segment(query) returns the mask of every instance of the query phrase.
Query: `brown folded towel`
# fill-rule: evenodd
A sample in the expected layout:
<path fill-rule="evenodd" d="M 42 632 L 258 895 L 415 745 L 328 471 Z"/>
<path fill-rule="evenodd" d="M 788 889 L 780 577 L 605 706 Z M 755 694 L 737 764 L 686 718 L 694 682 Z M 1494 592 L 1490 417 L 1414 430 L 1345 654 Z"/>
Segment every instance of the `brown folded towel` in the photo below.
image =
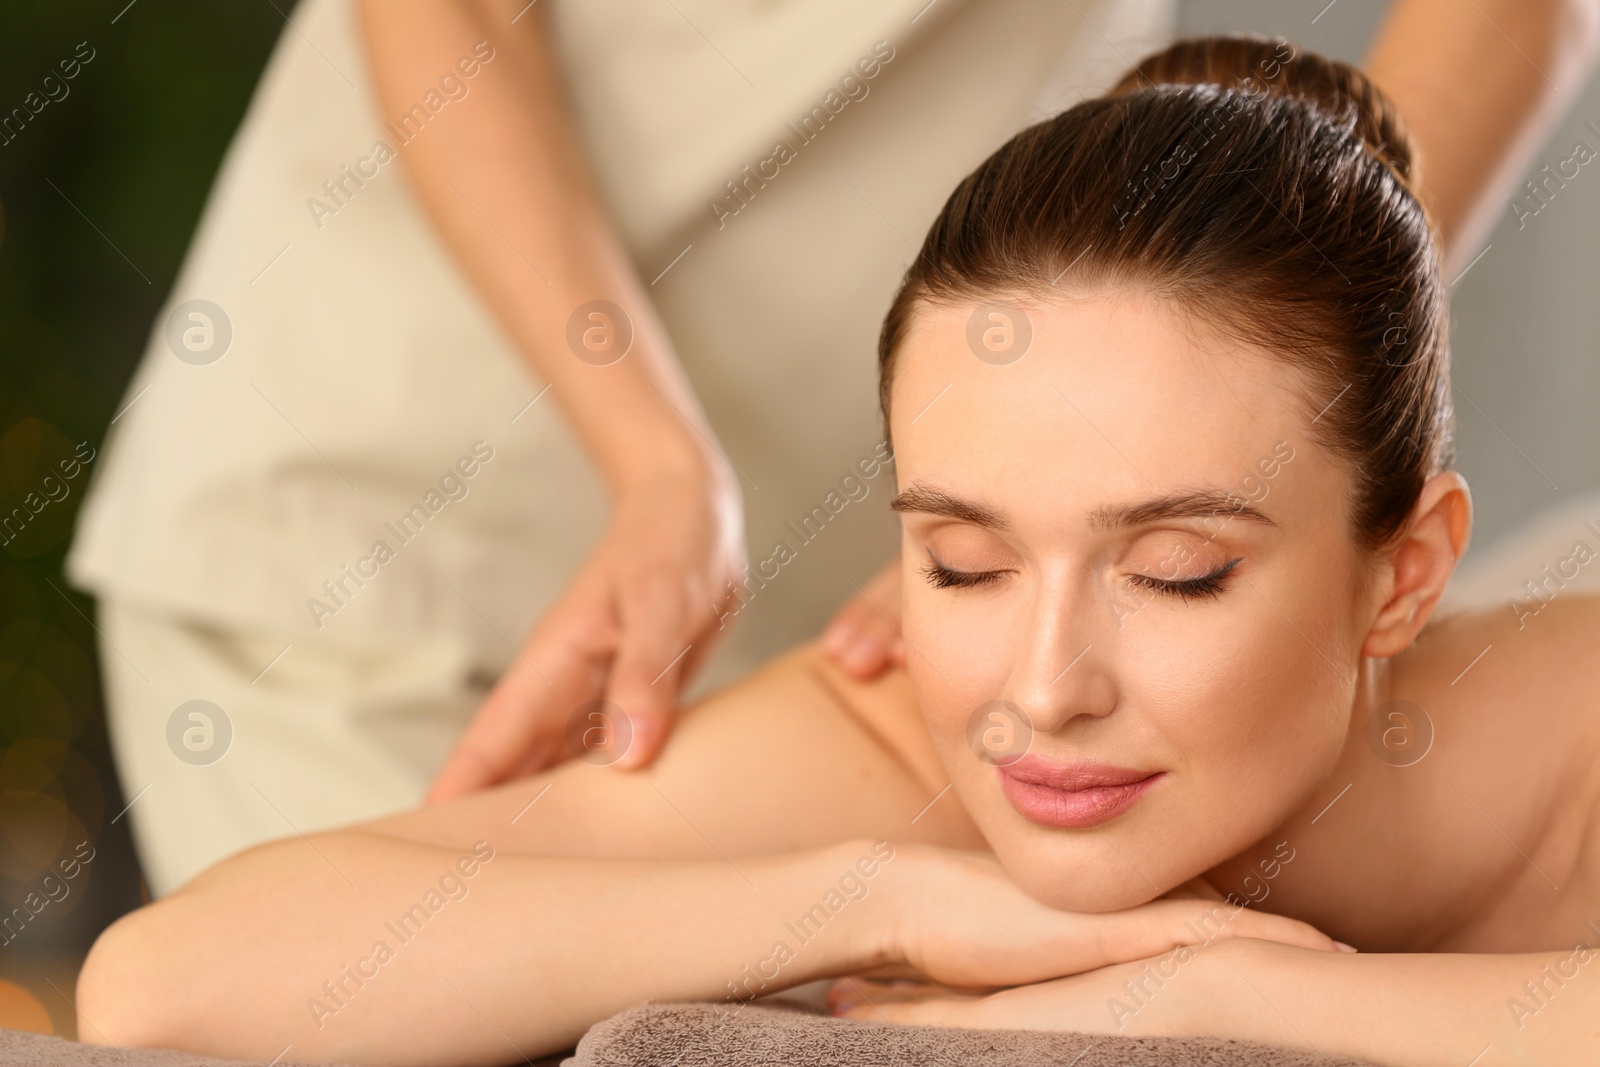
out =
<path fill-rule="evenodd" d="M 1323 1058 L 1319 1053 L 1205 1038 L 1181 1039 L 1109 1037 L 1054 1032 L 906 1027 L 838 1019 L 808 1008 L 762 1004 L 731 1013 L 723 1004 L 674 1004 L 649 1002 L 598 1023 L 581 1039 L 572 1058 L 553 1056 L 534 1061 L 540 1067 L 719 1067 L 878 1067 L 1206 1067 L 1374 1067 L 1345 1058 Z M 168 1050 L 92 1046 L 44 1035 L 0 1029 L 0 1065 L 25 1067 L 263 1067 Z M 293 1067 L 288 1056 L 274 1067 Z"/>
<path fill-rule="evenodd" d="M 79 1043 L 52 1036 L 0 1028 L 0 1067 L 268 1067 L 268 1061 L 241 1062 L 164 1049 L 118 1048 Z M 534 1067 L 557 1067 L 568 1055 L 560 1053 L 530 1061 Z M 271 1067 L 297 1067 L 291 1056 L 272 1061 Z"/>
<path fill-rule="evenodd" d="M 265 1060 L 246 1063 L 166 1049 L 119 1048 L 73 1042 L 59 1037 L 0 1028 L 0 1067 L 268 1067 Z M 566 1054 L 558 1054 L 532 1061 L 534 1067 L 557 1067 Z M 291 1055 L 271 1062 L 271 1067 L 297 1067 L 297 1063 Z"/>
<path fill-rule="evenodd" d="M 25 1067 L 236 1067 L 236 1062 L 169 1050 L 108 1047 L 69 1041 L 60 1037 L 0 1028 L 0 1065 Z M 279 1061 L 274 1067 L 294 1067 Z"/>
<path fill-rule="evenodd" d="M 950 1029 L 844 1020 L 801 1007 L 753 1005 L 731 1012 L 726 1005 L 647 1002 L 594 1025 L 580 1041 L 574 1055 L 562 1067 L 767 1067 L 1020 1067 L 1373 1067 L 1362 1062 L 1305 1051 L 1208 1038 L 1138 1038 L 1035 1031 Z"/>

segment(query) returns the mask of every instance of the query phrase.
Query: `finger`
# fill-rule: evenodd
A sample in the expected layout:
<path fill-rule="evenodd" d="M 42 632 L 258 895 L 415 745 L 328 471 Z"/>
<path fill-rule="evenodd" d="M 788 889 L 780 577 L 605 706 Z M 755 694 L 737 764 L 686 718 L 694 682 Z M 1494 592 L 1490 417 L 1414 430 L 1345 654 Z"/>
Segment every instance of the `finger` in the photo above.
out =
<path fill-rule="evenodd" d="M 532 673 L 519 664 L 506 672 L 484 700 L 438 772 L 426 798 L 426 803 L 435 803 L 468 793 L 503 780 L 515 755 L 497 745 L 496 739 L 515 740 L 517 736 L 516 726 L 521 717 L 520 710 L 534 697 L 525 678 L 515 677 L 520 673 Z"/>
<path fill-rule="evenodd" d="M 698 636 L 693 639 L 691 648 L 677 667 L 678 693 L 691 682 L 721 641 L 726 632 L 726 625 L 716 605 L 708 603 L 703 627 L 699 629 Z M 688 609 L 692 623 L 697 607 L 691 603 Z"/>
<path fill-rule="evenodd" d="M 889 644 L 897 637 L 884 619 L 864 597 L 858 594 L 840 608 L 823 633 L 822 644 L 825 652 L 842 666 L 853 671 L 856 664 L 868 658 L 886 658 Z"/>
<path fill-rule="evenodd" d="M 1225 899 L 1222 893 L 1209 883 L 1204 876 L 1198 876 L 1178 886 L 1164 894 L 1161 899 L 1199 899 L 1217 901 L 1221 901 Z"/>
<path fill-rule="evenodd" d="M 596 756 L 593 749 L 594 731 L 589 728 L 595 724 L 597 710 L 603 716 L 605 709 L 602 701 L 610 660 L 587 655 L 584 660 L 588 665 L 588 679 L 576 691 L 563 698 L 550 697 L 545 721 L 528 743 L 519 762 L 506 776 L 505 780 L 525 778 L 574 756 L 592 761 Z"/>
<path fill-rule="evenodd" d="M 852 1005 L 833 1011 L 834 1016 L 865 1022 L 876 1022 L 910 1026 L 925 1025 L 961 1026 L 958 1022 L 940 1021 L 956 1013 L 952 1011 L 941 1013 L 941 1019 L 931 1019 L 928 1013 L 941 1011 L 936 1002 L 930 1009 L 914 1003 L 877 1005 L 867 1004 Z"/>
<path fill-rule="evenodd" d="M 870 989 L 862 984 L 851 982 L 836 984 L 840 991 L 836 994 L 830 989 L 828 1007 L 834 1016 L 863 1021 L 891 1023 L 901 1025 L 927 1025 L 953 1027 L 974 1025 L 968 1019 L 981 997 L 950 997 L 939 995 L 894 995 L 880 989 Z"/>
<path fill-rule="evenodd" d="M 630 734 L 627 749 L 615 765 L 623 769 L 638 769 L 654 760 L 669 731 L 682 679 L 683 661 L 693 650 L 699 618 L 690 623 L 681 589 L 673 579 L 658 575 L 627 584 L 621 609 L 622 631 L 608 686 L 606 698 L 620 708 Z"/>
<path fill-rule="evenodd" d="M 1222 927 L 1222 936 L 1257 938 L 1310 949 L 1329 951 L 1343 951 L 1349 948 L 1310 924 L 1286 917 L 1242 907 L 1237 910 L 1235 919 Z M 1222 903 L 1221 908 L 1228 912 L 1234 909 L 1232 905 Z"/>
<path fill-rule="evenodd" d="M 539 626 L 483 704 L 441 768 L 428 795 L 428 804 L 446 800 L 504 781 L 536 761 L 539 768 L 571 755 L 564 748 L 566 721 L 573 709 L 601 695 L 595 658 L 606 643 L 596 622 L 580 620 L 580 608 L 559 606 Z"/>
<path fill-rule="evenodd" d="M 1159 955 L 1183 945 L 1206 944 L 1223 937 L 1251 936 L 1312 949 L 1337 950 L 1337 943 L 1308 924 L 1222 902 L 1175 900 L 1159 900 L 1139 907 L 1090 917 L 1096 937 L 1095 966 L 1105 966 Z"/>
<path fill-rule="evenodd" d="M 839 978 L 828 987 L 825 1000 L 829 1011 L 838 1016 L 857 1018 L 875 1018 L 879 1021 L 895 1021 L 885 1013 L 915 994 L 909 991 L 923 988 L 920 983 L 910 982 L 904 983 L 905 993 L 897 993 L 896 987 L 885 981 L 877 981 L 861 976 Z"/>
<path fill-rule="evenodd" d="M 830 1005 L 843 999 L 859 1001 L 869 998 L 877 1003 L 890 1003 L 924 999 L 941 998 L 956 1000 L 974 999 L 988 994 L 989 990 L 966 990 L 919 978 L 892 978 L 878 977 L 870 972 L 842 977 L 831 983 L 825 994 Z"/>
<path fill-rule="evenodd" d="M 880 577 L 840 608 L 824 632 L 821 643 L 825 653 L 849 673 L 864 680 L 869 680 L 895 664 L 896 648 L 904 643 L 898 629 L 900 616 L 898 580 L 886 582 Z M 898 650 L 903 664 L 903 648 Z"/>

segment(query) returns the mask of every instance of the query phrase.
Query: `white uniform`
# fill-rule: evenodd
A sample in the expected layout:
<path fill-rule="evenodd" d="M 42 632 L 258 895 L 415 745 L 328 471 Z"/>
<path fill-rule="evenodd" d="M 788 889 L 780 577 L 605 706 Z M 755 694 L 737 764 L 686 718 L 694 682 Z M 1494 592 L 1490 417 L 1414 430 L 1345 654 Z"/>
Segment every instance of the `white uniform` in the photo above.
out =
<path fill-rule="evenodd" d="M 417 108 L 401 116 L 378 112 L 350 0 L 306 0 L 293 12 L 214 186 L 191 250 L 102 454 L 68 565 L 73 582 L 99 595 L 113 742 L 127 795 L 142 794 L 129 813 L 154 893 L 164 893 L 213 860 L 257 840 L 363 818 L 416 802 L 486 688 L 592 546 L 606 519 L 603 486 L 550 395 L 513 349 L 432 230 L 401 173 L 404 143 L 474 107 L 473 80 L 495 62 L 494 37 L 417 91 Z M 1171 32 L 1171 0 L 877 0 L 555 1 L 551 14 L 569 98 L 609 209 L 743 484 L 752 562 L 771 559 L 780 540 L 791 552 L 746 601 L 705 678 L 721 682 L 808 636 L 893 552 L 892 467 L 864 478 L 861 463 L 879 451 L 874 349 L 881 317 L 928 224 L 958 180 L 1020 127 L 1101 90 Z M 174 711 L 195 698 L 213 702 L 212 725 Z M 225 756 L 205 751 L 232 731 Z"/>

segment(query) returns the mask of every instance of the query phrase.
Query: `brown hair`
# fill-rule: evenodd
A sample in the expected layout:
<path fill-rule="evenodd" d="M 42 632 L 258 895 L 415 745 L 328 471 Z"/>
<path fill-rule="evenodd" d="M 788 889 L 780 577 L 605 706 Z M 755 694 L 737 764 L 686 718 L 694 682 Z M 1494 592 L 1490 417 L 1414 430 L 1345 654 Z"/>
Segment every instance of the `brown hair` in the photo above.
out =
<path fill-rule="evenodd" d="M 1144 60 L 1107 93 L 1021 131 L 960 183 L 931 227 L 886 316 L 880 338 L 880 400 L 887 423 L 895 357 L 917 303 L 959 302 L 1007 292 L 1035 296 L 1128 284 L 1170 300 L 1228 337 L 1273 351 L 1307 374 L 1316 439 L 1350 462 L 1356 477 L 1349 515 L 1353 535 L 1367 549 L 1383 544 L 1401 530 L 1427 478 L 1454 460 L 1446 301 L 1431 224 L 1411 188 L 1419 163 L 1398 111 L 1360 71 L 1273 39 L 1238 36 L 1185 40 Z"/>

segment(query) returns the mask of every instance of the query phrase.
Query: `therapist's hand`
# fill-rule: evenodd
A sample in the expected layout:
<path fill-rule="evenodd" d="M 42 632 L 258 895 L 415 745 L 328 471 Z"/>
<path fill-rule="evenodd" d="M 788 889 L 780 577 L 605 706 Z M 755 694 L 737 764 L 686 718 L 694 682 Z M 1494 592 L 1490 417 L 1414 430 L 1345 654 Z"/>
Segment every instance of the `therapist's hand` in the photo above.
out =
<path fill-rule="evenodd" d="M 622 707 L 634 735 L 624 766 L 647 763 L 661 746 L 681 683 L 703 657 L 718 628 L 718 597 L 743 567 L 744 545 L 738 486 L 651 296 L 601 196 L 568 103 L 547 5 L 521 0 L 440 0 L 422 5 L 360 0 L 359 20 L 381 113 L 406 114 L 423 88 L 445 76 L 471 80 L 470 98 L 405 146 L 399 165 L 434 230 L 538 381 L 544 382 L 609 490 L 613 506 L 611 525 L 584 565 L 528 638 L 440 773 L 430 799 L 454 797 L 572 756 L 566 732 L 575 715 L 590 724 L 586 702 L 605 698 Z M 576 732 L 587 747 L 608 732 L 584 727 Z M 507 413 L 523 399 L 506 397 Z M 559 523 L 558 501 L 548 521 Z"/>
<path fill-rule="evenodd" d="M 863 680 L 870 680 L 892 667 L 905 666 L 905 644 L 901 631 L 902 564 L 897 556 L 838 611 L 825 630 L 821 642 L 825 653 L 849 673 Z"/>
<path fill-rule="evenodd" d="M 654 758 L 670 730 L 678 693 L 720 635 L 720 620 L 745 559 L 741 501 L 735 483 L 721 471 L 653 472 L 618 491 L 609 529 L 571 583 L 530 633 L 516 658 L 486 700 L 441 771 L 428 797 L 433 803 L 531 773 L 577 754 L 569 743 L 569 725 L 578 714 L 581 737 L 593 722 L 580 710 L 586 702 L 603 699 L 620 708 L 625 722 L 604 721 L 616 738 L 632 735 L 616 767 L 642 767 Z"/>

